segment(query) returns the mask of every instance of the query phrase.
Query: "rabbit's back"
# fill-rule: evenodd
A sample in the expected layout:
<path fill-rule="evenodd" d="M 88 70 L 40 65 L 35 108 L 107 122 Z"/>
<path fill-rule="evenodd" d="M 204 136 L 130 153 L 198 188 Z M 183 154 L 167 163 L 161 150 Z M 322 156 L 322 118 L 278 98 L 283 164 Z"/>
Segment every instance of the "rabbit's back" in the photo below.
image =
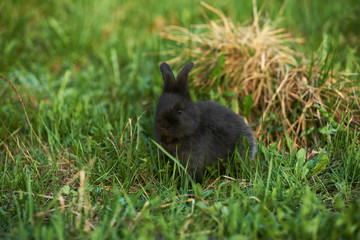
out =
<path fill-rule="evenodd" d="M 250 152 L 249 156 L 252 158 L 256 151 L 256 142 L 251 129 L 244 121 L 241 117 L 228 108 L 214 102 L 208 101 L 198 102 L 196 104 L 200 113 L 199 136 L 202 139 L 198 139 L 206 149 L 208 153 L 211 153 L 211 160 L 215 161 L 220 158 L 226 159 L 228 154 L 234 151 L 237 143 L 239 143 L 239 151 L 242 157 L 244 152 L 243 147 L 242 138 L 246 137 L 250 147 Z"/>

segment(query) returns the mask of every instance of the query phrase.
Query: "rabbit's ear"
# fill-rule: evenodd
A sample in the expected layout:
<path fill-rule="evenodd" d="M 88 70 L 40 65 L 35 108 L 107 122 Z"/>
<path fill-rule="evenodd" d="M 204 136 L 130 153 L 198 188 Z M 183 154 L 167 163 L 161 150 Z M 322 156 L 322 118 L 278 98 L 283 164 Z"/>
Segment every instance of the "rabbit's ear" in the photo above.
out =
<path fill-rule="evenodd" d="M 162 72 L 162 76 L 164 81 L 164 92 L 169 91 L 172 89 L 175 83 L 175 77 L 172 71 L 170 66 L 167 63 L 163 62 L 160 66 L 160 71 Z"/>
<path fill-rule="evenodd" d="M 178 75 L 176 81 L 175 87 L 178 92 L 183 93 L 189 94 L 188 87 L 188 76 L 191 69 L 193 68 L 194 64 L 195 63 L 191 62 L 184 66 L 184 67 Z"/>

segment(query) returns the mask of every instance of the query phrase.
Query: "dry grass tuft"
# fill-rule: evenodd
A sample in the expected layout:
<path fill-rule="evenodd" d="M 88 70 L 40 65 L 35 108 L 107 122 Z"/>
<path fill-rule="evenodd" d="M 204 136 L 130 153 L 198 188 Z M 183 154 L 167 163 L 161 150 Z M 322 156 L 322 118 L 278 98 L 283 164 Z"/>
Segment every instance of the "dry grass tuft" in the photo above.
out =
<path fill-rule="evenodd" d="M 177 56 L 168 62 L 183 65 L 189 58 L 195 62 L 194 77 L 191 84 L 203 92 L 208 92 L 215 88 L 222 96 L 226 98 L 223 93 L 230 92 L 234 93 L 237 100 L 242 101 L 247 95 L 251 94 L 253 101 L 252 110 L 248 118 L 248 122 L 256 122 L 256 120 L 263 119 L 263 141 L 271 143 L 282 139 L 285 134 L 284 126 L 289 136 L 294 136 L 294 147 L 307 144 L 306 132 L 313 127 L 318 128 L 327 124 L 336 125 L 345 114 L 350 114 L 349 123 L 353 126 L 360 124 L 360 110 L 352 110 L 348 107 L 353 103 L 360 107 L 355 91 L 360 91 L 359 86 L 353 86 L 351 82 L 345 75 L 335 74 L 329 63 L 329 56 L 321 57 L 311 63 L 299 52 L 293 48 L 303 40 L 294 38 L 283 29 L 276 28 L 276 24 L 269 22 L 259 23 L 259 14 L 254 6 L 254 21 L 251 25 L 235 24 L 220 11 L 202 2 L 204 7 L 218 15 L 219 19 L 215 21 L 210 21 L 206 24 L 193 26 L 193 31 L 177 26 L 170 26 L 165 28 L 161 36 L 182 46 L 168 53 Z M 261 133 L 261 124 L 257 124 L 255 134 L 259 140 Z M 316 138 L 316 134 L 308 133 L 308 137 Z"/>

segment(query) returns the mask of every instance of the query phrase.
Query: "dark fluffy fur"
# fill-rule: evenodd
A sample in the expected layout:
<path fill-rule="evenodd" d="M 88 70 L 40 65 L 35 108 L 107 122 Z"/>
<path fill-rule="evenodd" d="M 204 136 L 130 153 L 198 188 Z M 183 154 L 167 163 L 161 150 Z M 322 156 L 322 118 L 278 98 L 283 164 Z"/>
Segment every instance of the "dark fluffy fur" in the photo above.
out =
<path fill-rule="evenodd" d="M 188 75 L 194 64 L 191 62 L 186 65 L 178 75 L 176 81 L 170 66 L 164 62 L 160 67 L 164 81 L 163 92 L 158 101 L 154 125 L 155 131 L 155 140 L 167 151 L 174 156 L 177 156 L 183 166 L 187 166 L 188 173 L 200 181 L 204 168 L 209 165 L 217 166 L 218 162 L 218 158 L 226 160 L 230 157 L 237 145 L 241 156 L 244 156 L 244 145 L 242 140 L 246 137 L 250 147 L 249 152 L 250 157 L 253 158 L 257 148 L 256 142 L 250 127 L 246 124 L 242 118 L 229 109 L 219 104 L 208 101 L 194 103 L 191 98 L 188 88 Z"/>

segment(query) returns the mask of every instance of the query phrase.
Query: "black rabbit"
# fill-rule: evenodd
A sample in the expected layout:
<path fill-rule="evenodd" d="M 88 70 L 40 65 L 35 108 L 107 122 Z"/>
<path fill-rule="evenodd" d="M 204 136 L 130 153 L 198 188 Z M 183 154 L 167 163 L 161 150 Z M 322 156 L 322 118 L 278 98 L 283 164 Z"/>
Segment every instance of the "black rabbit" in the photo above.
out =
<path fill-rule="evenodd" d="M 158 101 L 154 125 L 155 131 L 155 140 L 168 152 L 175 157 L 176 155 L 183 167 L 187 166 L 188 173 L 193 177 L 195 176 L 197 183 L 201 180 L 203 171 L 206 166 L 211 165 L 217 166 L 219 158 L 227 161 L 237 146 L 239 150 L 240 155 L 244 157 L 244 147 L 243 140 L 245 136 L 249 144 L 249 155 L 252 159 L 257 149 L 256 141 L 251 129 L 242 118 L 231 110 L 219 104 L 209 101 L 193 102 L 190 95 L 188 87 L 188 75 L 194 64 L 191 62 L 184 67 L 178 75 L 176 81 L 170 66 L 164 61 L 160 66 L 164 83 L 163 92 Z"/>

